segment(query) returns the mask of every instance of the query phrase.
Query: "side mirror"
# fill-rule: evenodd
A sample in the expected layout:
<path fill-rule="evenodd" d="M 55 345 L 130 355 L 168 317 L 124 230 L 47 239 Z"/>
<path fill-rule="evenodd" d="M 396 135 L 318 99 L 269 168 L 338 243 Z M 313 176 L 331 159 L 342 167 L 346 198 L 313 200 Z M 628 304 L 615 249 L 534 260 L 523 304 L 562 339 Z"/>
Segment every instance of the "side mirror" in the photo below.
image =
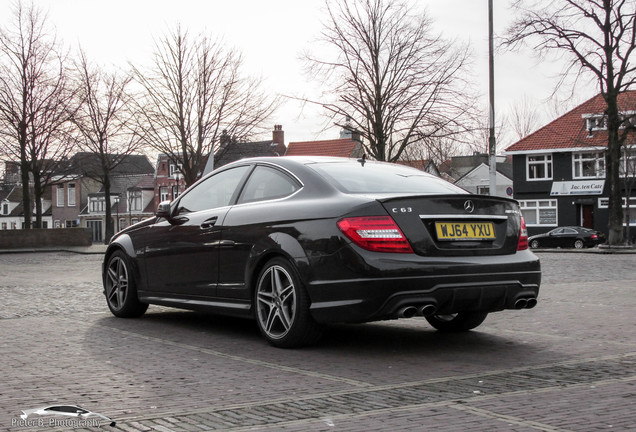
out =
<path fill-rule="evenodd" d="M 169 220 L 171 219 L 171 201 L 164 201 L 159 204 L 156 212 L 155 213 L 156 216 L 159 217 Z"/>

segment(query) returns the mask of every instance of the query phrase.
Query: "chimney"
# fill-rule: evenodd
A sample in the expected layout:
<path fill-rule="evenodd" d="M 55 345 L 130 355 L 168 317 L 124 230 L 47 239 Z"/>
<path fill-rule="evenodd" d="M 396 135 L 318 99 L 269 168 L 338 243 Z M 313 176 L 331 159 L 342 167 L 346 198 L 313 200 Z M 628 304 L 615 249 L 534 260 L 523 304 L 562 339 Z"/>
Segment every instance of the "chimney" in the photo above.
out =
<path fill-rule="evenodd" d="M 272 140 L 276 145 L 277 151 L 280 155 L 284 155 L 286 150 L 284 139 L 284 132 L 281 125 L 274 125 L 274 129 L 272 132 Z"/>

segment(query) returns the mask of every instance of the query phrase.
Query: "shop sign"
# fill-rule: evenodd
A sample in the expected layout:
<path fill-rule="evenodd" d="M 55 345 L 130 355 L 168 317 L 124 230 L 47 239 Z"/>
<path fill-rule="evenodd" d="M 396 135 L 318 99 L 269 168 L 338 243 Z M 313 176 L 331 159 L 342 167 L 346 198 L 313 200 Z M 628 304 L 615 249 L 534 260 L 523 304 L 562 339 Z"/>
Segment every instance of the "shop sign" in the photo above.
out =
<path fill-rule="evenodd" d="M 553 182 L 550 195 L 553 196 L 586 195 L 601 195 L 603 191 L 605 180 L 590 180 L 588 181 L 569 181 Z"/>

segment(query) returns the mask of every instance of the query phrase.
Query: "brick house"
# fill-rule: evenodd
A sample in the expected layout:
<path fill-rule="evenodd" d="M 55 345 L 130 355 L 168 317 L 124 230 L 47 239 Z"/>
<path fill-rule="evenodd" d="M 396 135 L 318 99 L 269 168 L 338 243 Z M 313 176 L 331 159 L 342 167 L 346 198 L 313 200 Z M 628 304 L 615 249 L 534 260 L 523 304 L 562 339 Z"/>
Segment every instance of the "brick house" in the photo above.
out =
<path fill-rule="evenodd" d="M 608 221 L 608 185 L 605 179 L 605 162 L 608 134 L 604 112 L 607 106 L 601 95 L 597 95 L 523 139 L 507 148 L 505 153 L 513 157 L 513 174 L 514 196 L 520 203 L 530 235 L 546 232 L 555 227 L 577 225 L 591 228 L 607 233 Z M 636 137 L 633 133 L 628 136 L 621 160 L 622 193 L 625 197 L 635 181 L 634 167 L 636 160 Z M 636 109 L 636 91 L 622 93 L 619 98 L 619 108 L 625 119 L 634 125 Z M 636 227 L 636 198 L 630 197 L 627 211 L 627 198 L 623 199 L 624 210 L 629 214 L 629 227 Z"/>
<path fill-rule="evenodd" d="M 87 227 L 92 229 L 93 242 L 102 242 L 105 231 L 105 196 L 102 184 L 97 180 L 101 170 L 97 154 L 80 152 L 69 159 L 68 166 L 64 168 L 64 174 L 57 177 L 52 186 L 53 193 L 52 216 L 54 227 Z M 128 188 L 135 187 L 141 181 L 140 176 L 149 175 L 152 179 L 155 171 L 145 155 L 124 155 L 121 163 L 110 173 L 111 187 L 111 207 L 114 224 L 116 228 L 121 222 L 116 216 L 117 210 L 122 206 L 126 224 L 134 219 L 133 213 L 126 207 L 126 203 L 130 196 Z M 139 219 L 144 216 L 146 203 L 143 209 L 135 216 Z"/>
<path fill-rule="evenodd" d="M 161 201 L 172 201 L 182 192 L 186 189 L 186 183 L 179 171 L 178 167 L 175 163 L 171 161 L 168 155 L 162 153 L 158 155 L 155 171 L 153 207 L 155 211 Z"/>

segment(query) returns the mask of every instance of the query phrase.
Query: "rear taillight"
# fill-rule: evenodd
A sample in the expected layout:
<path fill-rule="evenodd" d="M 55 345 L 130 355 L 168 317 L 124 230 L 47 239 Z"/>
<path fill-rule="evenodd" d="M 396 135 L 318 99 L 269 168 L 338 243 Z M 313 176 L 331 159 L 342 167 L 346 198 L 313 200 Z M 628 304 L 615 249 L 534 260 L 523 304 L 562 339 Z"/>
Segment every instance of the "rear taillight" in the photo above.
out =
<path fill-rule="evenodd" d="M 593 234 L 590 238 L 593 240 L 594 240 L 598 239 L 598 235 L 597 234 Z"/>
<path fill-rule="evenodd" d="M 518 244 L 517 251 L 527 250 L 528 248 L 528 235 L 527 228 L 525 222 L 525 220 L 522 216 L 520 219 L 521 228 L 520 229 L 520 234 Z"/>
<path fill-rule="evenodd" d="M 389 216 L 372 216 L 370 217 L 354 217 L 341 219 L 337 223 L 340 230 L 357 245 L 367 250 L 379 252 L 408 253 L 413 253 L 411 246 L 393 219 Z"/>

